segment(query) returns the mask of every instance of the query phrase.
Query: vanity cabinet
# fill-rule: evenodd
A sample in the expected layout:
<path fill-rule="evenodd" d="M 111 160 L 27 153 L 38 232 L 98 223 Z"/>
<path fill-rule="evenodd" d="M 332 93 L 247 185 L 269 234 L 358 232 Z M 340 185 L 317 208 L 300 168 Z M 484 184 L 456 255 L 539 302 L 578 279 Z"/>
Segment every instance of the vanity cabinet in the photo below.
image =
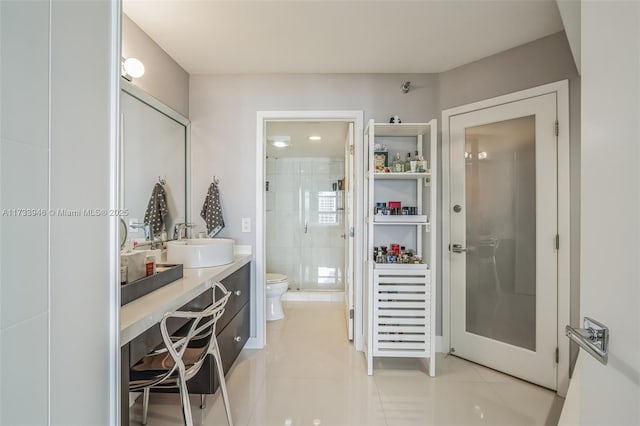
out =
<path fill-rule="evenodd" d="M 367 196 L 366 215 L 366 246 L 367 260 L 365 290 L 365 347 L 368 375 L 373 374 L 373 357 L 405 357 L 424 358 L 429 360 L 429 375 L 435 375 L 435 275 L 437 244 L 436 210 L 437 206 L 437 122 L 434 118 L 428 123 L 408 123 L 396 124 L 369 122 L 365 132 L 367 163 L 365 190 Z M 403 159 L 408 152 L 413 158 L 416 154 L 426 160 L 429 167 L 398 171 L 386 168 L 398 152 Z M 421 263 L 404 263 L 396 260 L 394 255 L 383 256 L 381 247 L 385 247 L 389 253 L 393 244 L 398 252 L 401 245 L 421 259 Z"/>
<path fill-rule="evenodd" d="M 227 303 L 224 314 L 218 321 L 216 329 L 216 335 L 220 349 L 224 373 L 227 373 L 250 336 L 250 263 L 247 264 L 220 281 L 232 294 Z M 159 325 L 156 325 L 131 341 L 128 345 L 129 366 L 135 365 L 142 357 L 155 348 L 163 344 Z M 200 372 L 187 383 L 189 392 L 193 394 L 214 394 L 219 385 L 213 357 L 208 355 Z M 178 310 L 202 310 L 213 303 L 213 291 L 208 290 L 192 300 Z M 172 323 L 168 323 L 168 328 L 171 333 L 181 334 L 181 328 L 188 327 L 187 320 L 181 319 L 172 319 Z M 174 391 L 171 389 L 154 389 L 154 391 Z"/>
<path fill-rule="evenodd" d="M 220 350 L 224 373 L 226 375 L 235 360 L 246 343 L 250 335 L 250 278 L 250 262 L 224 279 L 220 281 L 232 294 L 227 303 L 224 314 L 218 321 L 216 329 L 216 335 Z M 213 394 L 219 386 L 219 382 L 215 367 L 215 362 L 212 356 L 208 355 L 202 368 L 199 373 L 186 383 L 191 394 Z"/>

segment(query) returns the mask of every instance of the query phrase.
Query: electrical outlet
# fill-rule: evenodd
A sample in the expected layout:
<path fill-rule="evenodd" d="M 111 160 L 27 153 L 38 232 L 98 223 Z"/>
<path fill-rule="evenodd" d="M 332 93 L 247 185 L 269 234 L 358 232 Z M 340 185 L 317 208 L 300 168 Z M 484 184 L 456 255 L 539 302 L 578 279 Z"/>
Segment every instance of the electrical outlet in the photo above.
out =
<path fill-rule="evenodd" d="M 247 233 L 251 232 L 251 218 L 242 218 L 241 227 L 242 227 L 242 231 L 243 233 Z"/>

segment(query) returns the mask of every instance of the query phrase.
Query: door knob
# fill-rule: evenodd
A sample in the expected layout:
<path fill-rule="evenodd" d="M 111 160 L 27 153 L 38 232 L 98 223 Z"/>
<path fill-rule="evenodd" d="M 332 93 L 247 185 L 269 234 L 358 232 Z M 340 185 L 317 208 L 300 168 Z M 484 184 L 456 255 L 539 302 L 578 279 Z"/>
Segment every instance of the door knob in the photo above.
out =
<path fill-rule="evenodd" d="M 451 251 L 455 253 L 462 253 L 467 251 L 467 248 L 462 247 L 460 244 L 453 244 L 451 248 Z"/>
<path fill-rule="evenodd" d="M 241 342 L 242 338 L 241 336 L 235 336 L 233 340 L 238 343 Z"/>
<path fill-rule="evenodd" d="M 233 293 L 237 296 L 241 296 L 242 293 L 241 290 L 237 290 Z"/>

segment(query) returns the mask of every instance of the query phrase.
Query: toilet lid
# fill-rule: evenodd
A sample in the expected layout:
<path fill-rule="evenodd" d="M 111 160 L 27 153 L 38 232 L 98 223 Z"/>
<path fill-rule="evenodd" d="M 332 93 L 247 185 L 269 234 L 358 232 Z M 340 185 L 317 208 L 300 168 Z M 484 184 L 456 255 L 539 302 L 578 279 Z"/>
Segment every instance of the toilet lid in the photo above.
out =
<path fill-rule="evenodd" d="M 283 282 L 288 280 L 288 278 L 286 275 L 280 274 L 271 273 L 267 273 L 266 276 L 266 280 L 267 284 L 273 284 Z"/>

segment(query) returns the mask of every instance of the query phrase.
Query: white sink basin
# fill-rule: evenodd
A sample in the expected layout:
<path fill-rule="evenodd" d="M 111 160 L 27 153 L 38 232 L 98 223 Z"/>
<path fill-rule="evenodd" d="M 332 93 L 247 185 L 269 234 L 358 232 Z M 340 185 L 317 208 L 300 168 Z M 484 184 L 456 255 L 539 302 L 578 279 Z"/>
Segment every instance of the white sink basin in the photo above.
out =
<path fill-rule="evenodd" d="M 171 241 L 167 243 L 167 263 L 183 264 L 183 268 L 203 268 L 223 265 L 233 262 L 233 254 L 234 240 L 226 238 L 205 238 L 201 239 L 187 239 Z"/>

